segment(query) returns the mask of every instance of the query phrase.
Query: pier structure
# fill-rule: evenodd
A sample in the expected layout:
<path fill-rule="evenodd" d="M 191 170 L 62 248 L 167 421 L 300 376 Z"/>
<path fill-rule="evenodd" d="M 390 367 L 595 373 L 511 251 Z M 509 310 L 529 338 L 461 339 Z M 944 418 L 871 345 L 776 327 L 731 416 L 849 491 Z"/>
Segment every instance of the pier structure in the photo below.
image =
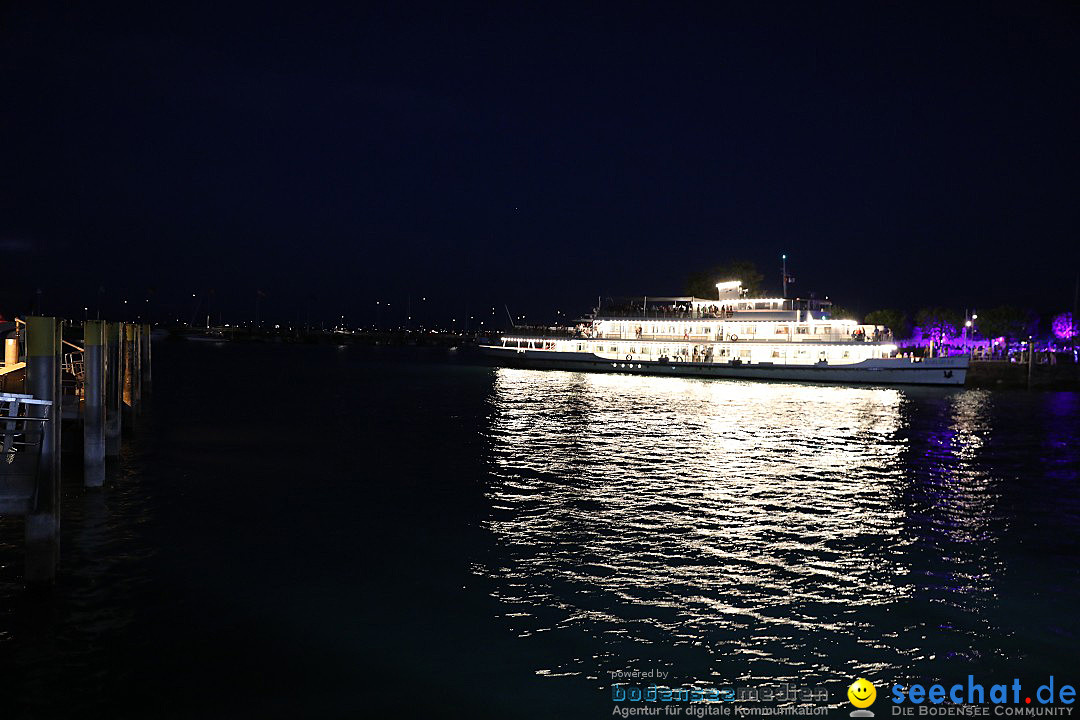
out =
<path fill-rule="evenodd" d="M 24 517 L 26 552 L 25 578 L 28 585 L 50 584 L 55 580 L 59 551 L 61 512 L 61 460 L 81 460 L 84 487 L 101 488 L 106 482 L 108 465 L 119 455 L 122 427 L 131 430 L 150 385 L 150 325 L 86 320 L 80 324 L 38 316 L 0 324 L 0 345 L 4 349 L 0 369 L 0 514 Z"/>

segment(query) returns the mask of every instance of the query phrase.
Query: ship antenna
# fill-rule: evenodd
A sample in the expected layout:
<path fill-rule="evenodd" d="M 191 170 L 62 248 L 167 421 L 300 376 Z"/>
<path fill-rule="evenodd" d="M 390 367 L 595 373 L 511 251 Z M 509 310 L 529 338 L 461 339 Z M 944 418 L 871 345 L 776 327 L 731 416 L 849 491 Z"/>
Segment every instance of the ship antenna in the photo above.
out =
<path fill-rule="evenodd" d="M 506 304 L 504 302 L 504 311 L 505 309 L 507 315 L 511 322 L 511 326 L 512 328 L 516 327 L 516 325 L 512 316 Z"/>

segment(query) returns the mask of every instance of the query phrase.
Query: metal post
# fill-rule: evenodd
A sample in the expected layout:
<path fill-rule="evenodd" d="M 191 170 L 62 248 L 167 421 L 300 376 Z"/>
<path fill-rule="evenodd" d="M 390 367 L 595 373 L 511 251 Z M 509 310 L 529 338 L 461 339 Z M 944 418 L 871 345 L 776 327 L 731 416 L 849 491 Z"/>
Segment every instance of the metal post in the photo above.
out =
<path fill-rule="evenodd" d="M 103 323 L 96 321 L 84 321 L 84 400 L 83 423 L 84 455 L 84 484 L 88 487 L 100 487 L 104 484 L 105 472 L 105 362 L 103 340 Z"/>
<path fill-rule="evenodd" d="M 1029 335 L 1028 348 L 1028 365 L 1027 388 L 1031 389 L 1034 349 L 1033 338 Z"/>
<path fill-rule="evenodd" d="M 27 558 L 25 578 L 28 584 L 49 583 L 54 580 L 58 553 L 60 497 L 60 464 L 61 386 L 59 381 L 61 345 L 59 341 L 60 326 L 54 317 L 29 317 L 27 321 L 27 380 L 29 392 L 37 398 L 52 401 L 52 405 L 48 410 L 50 419 L 44 426 L 40 441 L 40 456 L 33 504 L 25 522 Z"/>
<path fill-rule="evenodd" d="M 55 327 L 54 345 L 55 349 L 54 364 L 55 371 L 54 376 L 55 399 L 54 404 L 54 422 L 49 423 L 52 427 L 56 452 L 55 461 L 55 471 L 57 495 L 57 517 L 59 517 L 59 494 L 62 460 L 62 449 L 63 389 L 63 369 L 64 341 L 63 337 L 64 323 L 63 319 L 56 319 Z"/>
<path fill-rule="evenodd" d="M 105 427 L 104 434 L 106 455 L 112 457 L 119 456 L 122 419 L 122 399 L 123 395 L 121 362 L 123 357 L 121 350 L 121 323 L 107 322 L 106 343 Z"/>
<path fill-rule="evenodd" d="M 152 382 L 151 363 L 151 325 L 147 323 L 141 326 L 142 338 L 142 368 L 141 379 L 144 391 L 149 394 Z"/>

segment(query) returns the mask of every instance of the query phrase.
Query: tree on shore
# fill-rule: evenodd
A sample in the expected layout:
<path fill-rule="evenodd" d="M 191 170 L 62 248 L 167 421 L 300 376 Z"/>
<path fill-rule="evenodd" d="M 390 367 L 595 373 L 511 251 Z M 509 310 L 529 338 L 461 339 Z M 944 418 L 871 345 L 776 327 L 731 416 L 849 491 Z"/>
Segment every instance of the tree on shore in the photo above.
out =
<path fill-rule="evenodd" d="M 1004 337 L 1006 350 L 1014 341 L 1026 340 L 1028 336 L 1034 335 L 1038 322 L 1037 316 L 1030 311 L 1021 309 L 1014 306 L 1003 305 L 978 312 L 976 328 L 984 338 Z"/>
<path fill-rule="evenodd" d="M 838 320 L 852 320 L 861 321 L 857 313 L 845 307 L 837 305 L 831 305 L 829 312 L 830 318 Z"/>
<path fill-rule="evenodd" d="M 902 311 L 894 309 L 883 309 L 870 312 L 866 315 L 865 320 L 866 324 L 881 325 L 886 327 L 891 330 L 895 339 L 905 339 L 910 337 L 911 331 L 911 324 L 907 315 Z"/>
<path fill-rule="evenodd" d="M 725 281 L 740 280 L 743 288 L 750 297 L 760 296 L 764 277 L 758 270 L 755 264 L 748 260 L 734 260 L 704 271 L 696 272 L 690 275 L 686 283 L 685 290 L 686 294 L 701 298 L 717 298 L 716 283 Z"/>
<path fill-rule="evenodd" d="M 923 337 L 936 342 L 940 342 L 956 336 L 958 327 L 961 321 L 960 313 L 948 308 L 936 307 L 922 308 L 916 315 L 915 323 L 921 329 Z"/>

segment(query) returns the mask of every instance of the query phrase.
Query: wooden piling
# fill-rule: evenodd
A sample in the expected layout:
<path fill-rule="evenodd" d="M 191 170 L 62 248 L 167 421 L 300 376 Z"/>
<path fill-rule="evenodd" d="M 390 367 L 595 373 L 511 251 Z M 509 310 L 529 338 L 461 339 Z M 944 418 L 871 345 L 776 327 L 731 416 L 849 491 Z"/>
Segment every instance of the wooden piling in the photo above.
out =
<path fill-rule="evenodd" d="M 123 408 L 127 416 L 126 423 L 130 429 L 135 411 L 134 377 L 134 341 L 135 337 L 134 326 L 129 323 L 123 323 L 121 327 L 122 347 L 122 359 L 121 363 Z"/>
<path fill-rule="evenodd" d="M 83 417 L 84 483 L 86 487 L 100 487 L 104 484 L 105 472 L 105 362 L 103 340 L 103 323 L 96 321 L 85 321 L 84 326 L 84 384 Z"/>
<path fill-rule="evenodd" d="M 121 323 L 109 322 L 105 334 L 106 343 L 105 348 L 106 371 L 105 392 L 105 422 L 104 435 L 106 456 L 112 457 L 119 456 L 122 425 L 122 373 L 121 364 L 123 356 L 121 349 Z"/>
<path fill-rule="evenodd" d="M 133 388 L 133 405 L 137 410 L 141 410 L 142 396 L 142 326 L 138 324 L 132 324 L 133 336 L 133 374 L 132 378 Z"/>
<path fill-rule="evenodd" d="M 27 551 L 26 580 L 28 584 L 51 583 L 55 578 L 58 555 L 60 499 L 61 366 L 62 344 L 61 325 L 52 317 L 29 317 L 27 321 L 27 383 L 29 392 L 37 398 L 51 401 L 50 419 L 43 428 L 35 494 L 30 511 L 25 520 L 25 531 Z"/>

